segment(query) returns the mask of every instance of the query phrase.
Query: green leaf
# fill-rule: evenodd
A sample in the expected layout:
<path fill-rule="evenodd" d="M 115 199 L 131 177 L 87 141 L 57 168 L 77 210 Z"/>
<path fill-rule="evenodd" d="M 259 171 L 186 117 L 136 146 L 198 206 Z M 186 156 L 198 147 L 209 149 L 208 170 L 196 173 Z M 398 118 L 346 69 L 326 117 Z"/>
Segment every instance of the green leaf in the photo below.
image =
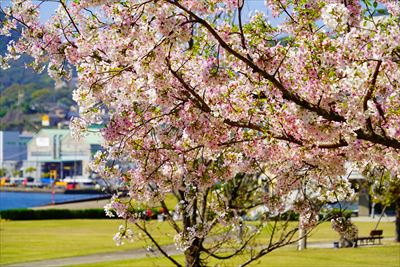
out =
<path fill-rule="evenodd" d="M 388 13 L 386 9 L 378 9 L 377 12 L 382 15 L 387 15 Z"/>

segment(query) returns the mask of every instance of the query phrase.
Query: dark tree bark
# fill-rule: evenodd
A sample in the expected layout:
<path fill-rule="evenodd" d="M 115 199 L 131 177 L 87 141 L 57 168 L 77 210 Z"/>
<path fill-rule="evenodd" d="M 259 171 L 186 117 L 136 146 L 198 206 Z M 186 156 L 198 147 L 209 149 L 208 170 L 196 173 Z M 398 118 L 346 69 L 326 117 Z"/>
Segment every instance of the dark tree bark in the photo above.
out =
<path fill-rule="evenodd" d="M 196 238 L 193 242 L 191 246 L 185 251 L 185 266 L 188 267 L 198 267 L 202 266 L 200 258 L 201 252 L 201 243 L 200 239 Z"/>

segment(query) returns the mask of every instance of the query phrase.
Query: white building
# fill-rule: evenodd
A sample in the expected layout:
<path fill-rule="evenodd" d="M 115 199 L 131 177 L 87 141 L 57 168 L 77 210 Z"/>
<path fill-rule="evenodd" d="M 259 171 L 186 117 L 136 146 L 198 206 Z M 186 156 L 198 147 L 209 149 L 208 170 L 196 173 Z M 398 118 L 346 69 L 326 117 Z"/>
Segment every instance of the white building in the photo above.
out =
<path fill-rule="evenodd" d="M 57 179 L 74 178 L 88 178 L 90 174 L 88 169 L 88 165 L 94 154 L 99 150 L 101 150 L 101 144 L 102 140 L 99 132 L 89 134 L 78 141 L 73 139 L 69 129 L 41 129 L 30 141 L 27 146 L 28 155 L 24 165 L 25 170 L 30 167 L 37 170 L 28 175 L 37 179 L 45 177 L 52 173 L 55 174 Z"/>

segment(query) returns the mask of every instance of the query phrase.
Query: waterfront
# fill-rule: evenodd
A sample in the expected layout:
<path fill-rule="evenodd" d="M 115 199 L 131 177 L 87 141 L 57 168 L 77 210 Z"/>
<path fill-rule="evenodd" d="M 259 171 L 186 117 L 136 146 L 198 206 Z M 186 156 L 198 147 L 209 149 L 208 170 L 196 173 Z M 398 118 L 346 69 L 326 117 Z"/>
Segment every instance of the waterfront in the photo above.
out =
<path fill-rule="evenodd" d="M 47 192 L 48 193 L 26 192 L 8 192 L 0 191 L 0 210 L 4 210 L 22 208 L 29 208 L 47 205 L 50 205 L 52 202 L 52 194 Z M 55 202 L 56 204 L 76 201 L 85 200 L 104 198 L 106 196 L 103 194 L 68 194 L 56 193 L 54 196 Z"/>

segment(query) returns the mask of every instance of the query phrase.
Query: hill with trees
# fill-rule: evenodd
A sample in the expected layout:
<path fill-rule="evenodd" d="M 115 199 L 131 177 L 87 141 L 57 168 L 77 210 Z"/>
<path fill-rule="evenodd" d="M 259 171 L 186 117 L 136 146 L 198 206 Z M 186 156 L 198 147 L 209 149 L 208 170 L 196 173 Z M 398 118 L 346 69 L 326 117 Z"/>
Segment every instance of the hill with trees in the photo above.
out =
<path fill-rule="evenodd" d="M 0 130 L 15 130 L 24 131 L 22 130 L 34 131 L 40 128 L 41 115 L 51 113 L 50 107 L 61 106 L 68 109 L 75 104 L 72 98 L 72 83 L 61 88 L 55 89 L 53 80 L 48 75 L 46 71 L 39 74 L 27 66 L 32 59 L 28 56 L 23 56 L 16 61 L 12 62 L 7 70 L 0 70 Z M 0 55 L 6 54 L 7 48 L 7 44 L 11 41 L 15 40 L 19 37 L 15 34 L 11 36 L 0 36 Z"/>

